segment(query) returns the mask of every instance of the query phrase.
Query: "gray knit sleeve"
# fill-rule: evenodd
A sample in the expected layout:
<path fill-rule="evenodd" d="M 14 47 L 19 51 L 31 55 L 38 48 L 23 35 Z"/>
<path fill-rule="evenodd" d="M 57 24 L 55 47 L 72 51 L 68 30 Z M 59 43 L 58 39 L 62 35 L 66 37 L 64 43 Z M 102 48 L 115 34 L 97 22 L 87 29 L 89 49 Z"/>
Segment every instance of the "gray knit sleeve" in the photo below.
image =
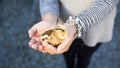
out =
<path fill-rule="evenodd" d="M 41 16 L 45 15 L 45 14 L 49 13 L 59 16 L 59 0 L 39 0 L 40 4 L 39 2 L 40 8 L 40 12 Z"/>
<path fill-rule="evenodd" d="M 98 23 L 102 20 L 103 20 L 104 17 L 111 12 L 114 7 L 119 3 L 119 0 L 97 0 L 94 2 L 93 3 L 89 8 L 78 15 L 78 16 L 80 20 L 79 24 L 82 25 L 83 31 L 87 31 L 89 29 L 94 25 Z"/>

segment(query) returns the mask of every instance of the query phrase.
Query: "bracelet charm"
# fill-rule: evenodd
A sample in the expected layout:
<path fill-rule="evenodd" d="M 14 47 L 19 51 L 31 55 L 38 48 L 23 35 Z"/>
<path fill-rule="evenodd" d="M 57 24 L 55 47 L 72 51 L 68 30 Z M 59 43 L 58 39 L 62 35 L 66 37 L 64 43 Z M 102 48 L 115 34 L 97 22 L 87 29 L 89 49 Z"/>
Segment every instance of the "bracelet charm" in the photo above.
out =
<path fill-rule="evenodd" d="M 82 28 L 82 26 L 78 23 L 80 23 L 80 19 L 78 17 L 72 16 L 74 17 L 70 16 L 69 15 L 69 19 L 67 21 L 68 24 L 74 24 L 77 30 L 76 35 L 75 33 L 75 38 L 80 38 L 81 36 L 82 30 L 81 32 Z"/>

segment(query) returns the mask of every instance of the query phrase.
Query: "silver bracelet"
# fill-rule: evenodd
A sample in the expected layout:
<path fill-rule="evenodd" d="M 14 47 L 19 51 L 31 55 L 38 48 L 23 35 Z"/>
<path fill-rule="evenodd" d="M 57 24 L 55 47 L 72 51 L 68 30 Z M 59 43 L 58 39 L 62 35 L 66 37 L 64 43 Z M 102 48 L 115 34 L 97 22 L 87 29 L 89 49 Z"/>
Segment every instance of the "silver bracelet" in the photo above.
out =
<path fill-rule="evenodd" d="M 82 28 L 82 25 L 80 23 L 80 19 L 77 17 L 73 16 L 69 16 L 68 21 L 67 19 L 67 23 L 72 24 L 74 24 L 77 30 L 77 31 L 74 37 L 76 38 L 80 38 L 81 36 L 82 30 L 81 32 Z"/>

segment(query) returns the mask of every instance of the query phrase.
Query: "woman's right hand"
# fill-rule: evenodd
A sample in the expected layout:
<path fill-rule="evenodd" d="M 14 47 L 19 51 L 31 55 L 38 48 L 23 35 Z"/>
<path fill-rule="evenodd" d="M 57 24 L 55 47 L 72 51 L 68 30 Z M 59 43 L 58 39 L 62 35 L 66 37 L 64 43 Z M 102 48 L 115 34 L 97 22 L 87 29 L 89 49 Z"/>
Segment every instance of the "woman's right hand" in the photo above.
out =
<path fill-rule="evenodd" d="M 32 28 L 28 30 L 29 37 L 31 38 L 37 34 L 38 35 L 39 34 L 40 35 L 46 30 L 56 26 L 56 24 L 54 24 L 51 22 L 50 22 L 43 21 L 39 22 L 32 26 Z"/>
<path fill-rule="evenodd" d="M 56 27 L 57 23 L 57 17 L 53 15 L 49 14 L 46 15 L 42 17 L 43 19 L 43 21 L 39 22 L 32 26 L 33 27 L 29 29 L 28 32 L 29 36 L 31 39 L 29 43 L 29 46 L 35 50 L 38 50 L 43 52 L 44 54 L 44 49 L 43 51 L 44 47 L 42 45 L 42 41 L 41 43 L 40 38 L 43 32 L 51 28 Z"/>

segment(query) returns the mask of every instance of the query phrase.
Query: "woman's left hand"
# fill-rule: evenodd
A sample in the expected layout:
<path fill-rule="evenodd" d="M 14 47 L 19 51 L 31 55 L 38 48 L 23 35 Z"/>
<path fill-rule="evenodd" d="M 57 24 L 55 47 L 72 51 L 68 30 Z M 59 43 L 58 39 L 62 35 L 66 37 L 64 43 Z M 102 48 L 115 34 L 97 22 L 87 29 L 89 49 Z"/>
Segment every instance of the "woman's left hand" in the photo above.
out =
<path fill-rule="evenodd" d="M 53 55 L 54 54 L 61 54 L 67 51 L 68 51 L 69 48 L 74 39 L 74 36 L 76 32 L 76 28 L 73 24 L 69 24 L 67 23 L 65 24 L 64 24 L 67 29 L 68 33 L 68 36 L 67 37 L 57 48 L 53 46 L 48 44 L 45 42 L 42 43 L 42 44 L 44 47 L 45 52 L 46 52 Z"/>

